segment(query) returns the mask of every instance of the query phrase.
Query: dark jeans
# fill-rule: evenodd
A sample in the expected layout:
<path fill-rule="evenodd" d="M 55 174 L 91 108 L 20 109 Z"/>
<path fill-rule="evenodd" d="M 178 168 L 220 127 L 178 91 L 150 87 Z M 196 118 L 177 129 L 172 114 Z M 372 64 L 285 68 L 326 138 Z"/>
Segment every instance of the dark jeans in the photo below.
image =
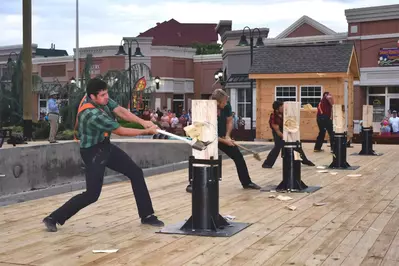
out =
<path fill-rule="evenodd" d="M 251 183 L 252 182 L 250 177 L 249 174 L 247 166 L 242 154 L 237 146 L 229 146 L 225 144 L 219 142 L 218 144 L 218 148 L 234 161 L 239 178 L 240 181 L 243 186 L 245 186 Z"/>
<path fill-rule="evenodd" d="M 105 168 L 107 167 L 124 175 L 130 179 L 138 210 L 139 216 L 143 218 L 154 213 L 151 200 L 144 178 L 143 172 L 141 168 L 133 162 L 133 161 L 123 150 L 105 140 L 105 142 L 86 149 L 81 149 L 80 152 L 86 168 L 86 191 L 73 197 L 62 206 L 50 215 L 52 217 L 61 225 L 67 220 L 79 211 L 89 205 L 97 201 L 101 192 L 103 183 Z"/>
<path fill-rule="evenodd" d="M 271 151 L 269 153 L 266 159 L 263 164 L 263 165 L 272 166 L 274 165 L 276 161 L 281 150 L 283 149 L 284 145 L 284 141 L 273 129 L 272 134 L 273 132 L 274 144 L 275 144 Z M 302 162 L 309 162 L 309 161 L 304 152 L 301 146 L 300 147 L 299 149 L 295 149 L 295 151 L 299 152 L 302 160 Z"/>
<path fill-rule="evenodd" d="M 317 117 L 317 124 L 319 128 L 319 133 L 315 143 L 314 150 L 321 150 L 325 137 L 326 131 L 328 132 L 330 140 L 331 149 L 332 149 L 333 133 L 333 124 L 332 120 L 328 117 L 323 115 L 321 115 Z"/>

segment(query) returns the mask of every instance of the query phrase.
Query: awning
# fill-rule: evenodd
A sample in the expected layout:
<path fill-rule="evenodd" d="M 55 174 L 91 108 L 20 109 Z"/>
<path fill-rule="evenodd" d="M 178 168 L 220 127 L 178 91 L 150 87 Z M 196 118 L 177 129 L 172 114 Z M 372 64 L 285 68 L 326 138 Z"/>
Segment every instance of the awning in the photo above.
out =
<path fill-rule="evenodd" d="M 228 84 L 231 83 L 235 83 L 250 82 L 250 80 L 248 76 L 248 74 L 231 74 L 226 83 Z"/>

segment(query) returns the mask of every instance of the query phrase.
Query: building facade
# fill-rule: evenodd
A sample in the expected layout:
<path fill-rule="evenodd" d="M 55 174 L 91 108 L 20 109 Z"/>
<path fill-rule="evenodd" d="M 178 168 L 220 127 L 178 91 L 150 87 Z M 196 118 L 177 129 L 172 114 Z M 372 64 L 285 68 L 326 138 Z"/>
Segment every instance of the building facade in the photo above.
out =
<path fill-rule="evenodd" d="M 196 55 L 196 49 L 191 47 L 193 43 L 198 42 L 206 44 L 217 42 L 216 24 L 184 24 L 172 19 L 163 23 L 159 23 L 154 27 L 136 37 L 125 37 L 121 39 L 132 43 L 132 53 L 136 50 L 137 42 L 144 57 L 131 57 L 132 78 L 145 76 L 148 87 L 156 88 L 154 80 L 157 75 L 160 79 L 159 89 L 154 91 L 150 108 L 168 109 L 179 114 L 191 108 L 191 100 L 195 98 L 206 98 L 220 84 L 215 84 L 214 73 L 223 66 L 221 54 L 211 55 Z M 64 50 L 55 50 L 55 46 L 47 52 L 33 44 L 32 53 L 33 73 L 41 77 L 42 81 L 48 84 L 68 84 L 75 78 L 75 56 L 69 56 Z M 129 70 L 129 56 L 116 55 L 120 45 L 112 45 L 108 46 L 84 47 L 79 48 L 79 72 L 83 73 L 87 56 L 92 55 L 90 70 L 91 77 L 102 75 L 112 70 L 119 71 Z M 22 48 L 22 45 L 0 47 L 0 77 L 7 75 L 7 62 L 10 57 L 15 61 Z M 47 103 L 47 96 L 43 93 L 33 93 L 32 97 L 33 103 L 33 120 L 41 119 L 46 111 Z M 128 52 L 128 46 L 124 43 L 124 50 Z M 81 75 L 76 84 L 81 84 Z"/>
<path fill-rule="evenodd" d="M 348 24 L 348 35 L 347 39 L 354 42 L 359 59 L 361 77 L 360 81 L 355 88 L 355 119 L 361 119 L 361 105 L 366 104 L 373 105 L 373 126 L 375 131 L 379 131 L 380 127 L 380 123 L 389 111 L 395 110 L 399 111 L 399 5 L 377 6 L 376 7 L 352 9 L 345 11 Z"/>
<path fill-rule="evenodd" d="M 395 110 L 399 109 L 399 12 L 399 5 L 390 5 L 365 8 L 350 9 L 344 11 L 348 22 L 348 32 L 336 32 L 331 29 L 307 16 L 303 16 L 274 38 L 264 38 L 264 46 L 304 45 L 319 44 L 353 43 L 355 48 L 360 68 L 360 81 L 354 81 L 354 114 L 353 118 L 355 122 L 362 119 L 362 106 L 366 104 L 374 105 L 374 131 L 378 132 L 380 128 L 380 122 L 389 110 Z M 242 31 L 231 31 L 231 25 L 225 21 L 220 21 L 219 33 L 222 37 L 223 45 L 223 66 L 228 74 L 226 87 L 230 93 L 232 106 L 245 120 L 249 120 L 248 112 L 239 107 L 244 103 L 248 106 L 249 102 L 243 95 L 248 95 L 249 80 L 247 80 L 250 58 L 249 47 L 237 47 Z M 253 92 L 253 112 L 262 107 L 256 106 L 256 93 Z M 291 97 L 300 100 L 300 92 L 296 91 Z M 277 93 L 272 100 L 280 99 Z M 254 38 L 258 37 L 255 31 Z"/>

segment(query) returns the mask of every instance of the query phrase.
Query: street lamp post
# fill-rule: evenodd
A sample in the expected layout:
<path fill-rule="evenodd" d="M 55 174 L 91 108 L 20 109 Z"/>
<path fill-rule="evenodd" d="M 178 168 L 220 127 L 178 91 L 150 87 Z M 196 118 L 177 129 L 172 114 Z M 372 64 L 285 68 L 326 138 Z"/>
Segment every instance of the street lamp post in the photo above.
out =
<path fill-rule="evenodd" d="M 16 60 L 19 58 L 19 54 L 15 52 L 11 52 L 9 55 L 7 62 L 8 64 L 13 62 L 12 58 L 10 57 L 13 55 L 15 55 L 17 59 Z"/>
<path fill-rule="evenodd" d="M 157 91 L 158 90 L 160 86 L 160 77 L 158 76 L 155 77 L 155 83 Z"/>
<path fill-rule="evenodd" d="M 129 99 L 130 111 L 132 111 L 132 73 L 131 66 L 132 48 L 132 43 L 134 42 L 138 43 L 137 44 L 136 50 L 133 56 L 136 57 L 144 57 L 144 56 L 141 52 L 138 41 L 134 39 L 125 39 L 125 38 L 121 41 L 118 52 L 117 51 L 116 55 L 123 55 L 125 56 L 128 55 L 129 61 Z M 128 46 L 128 53 L 127 55 L 124 49 L 124 45 L 122 45 L 122 41 Z"/>
<path fill-rule="evenodd" d="M 242 35 L 239 42 L 237 46 L 250 46 L 250 67 L 252 66 L 253 62 L 253 55 L 254 41 L 253 34 L 254 36 L 254 31 L 257 30 L 259 34 L 258 38 L 257 39 L 255 47 L 262 47 L 264 46 L 263 39 L 262 40 L 260 29 L 256 28 L 252 30 L 247 26 L 243 28 Z M 253 79 L 250 79 L 250 121 L 251 139 L 254 140 L 255 138 L 253 132 Z M 250 42 L 249 45 L 245 35 L 245 29 L 249 30 L 250 38 Z M 267 38 L 267 34 L 265 37 Z"/>
<path fill-rule="evenodd" d="M 223 87 L 226 83 L 226 82 L 224 78 L 224 73 L 222 69 L 220 69 L 216 71 L 214 75 L 215 81 L 220 83 Z"/>

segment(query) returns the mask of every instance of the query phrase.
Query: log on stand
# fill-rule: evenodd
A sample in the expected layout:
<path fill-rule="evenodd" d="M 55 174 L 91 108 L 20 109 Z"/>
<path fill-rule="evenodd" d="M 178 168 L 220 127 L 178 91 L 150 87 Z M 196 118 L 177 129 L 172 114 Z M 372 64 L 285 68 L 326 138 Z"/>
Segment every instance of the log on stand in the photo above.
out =
<path fill-rule="evenodd" d="M 339 169 L 354 170 L 358 168 L 357 166 L 351 166 L 347 161 L 347 126 L 345 116 L 344 105 L 334 104 L 333 107 L 333 142 L 332 140 L 333 160 L 331 164 L 330 164 L 328 168 Z"/>
<path fill-rule="evenodd" d="M 229 237 L 252 225 L 249 223 L 229 222 L 222 217 L 219 213 L 219 181 L 221 180 L 222 166 L 222 157 L 218 153 L 217 122 L 217 105 L 215 100 L 192 100 L 192 117 L 193 123 L 199 123 L 203 125 L 199 134 L 202 141 L 213 141 L 204 151 L 192 150 L 192 155 L 189 159 L 189 178 L 192 185 L 192 215 L 188 220 L 164 228 L 158 233 L 222 237 Z"/>
<path fill-rule="evenodd" d="M 365 155 L 378 156 L 382 154 L 377 154 L 373 149 L 373 143 L 372 139 L 373 135 L 373 106 L 371 105 L 363 105 L 362 130 L 361 128 L 362 144 L 362 148 L 360 152 L 356 155 Z"/>
<path fill-rule="evenodd" d="M 263 191 L 270 191 L 275 190 L 279 192 L 302 192 L 310 193 L 316 191 L 322 187 L 308 187 L 301 179 L 301 159 L 298 151 L 302 148 L 300 140 L 300 108 L 301 106 L 299 102 L 284 102 L 284 118 L 283 125 L 284 123 L 283 135 L 284 145 L 282 151 L 283 168 L 282 175 L 282 182 L 277 186 L 268 186 L 260 190 Z"/>

